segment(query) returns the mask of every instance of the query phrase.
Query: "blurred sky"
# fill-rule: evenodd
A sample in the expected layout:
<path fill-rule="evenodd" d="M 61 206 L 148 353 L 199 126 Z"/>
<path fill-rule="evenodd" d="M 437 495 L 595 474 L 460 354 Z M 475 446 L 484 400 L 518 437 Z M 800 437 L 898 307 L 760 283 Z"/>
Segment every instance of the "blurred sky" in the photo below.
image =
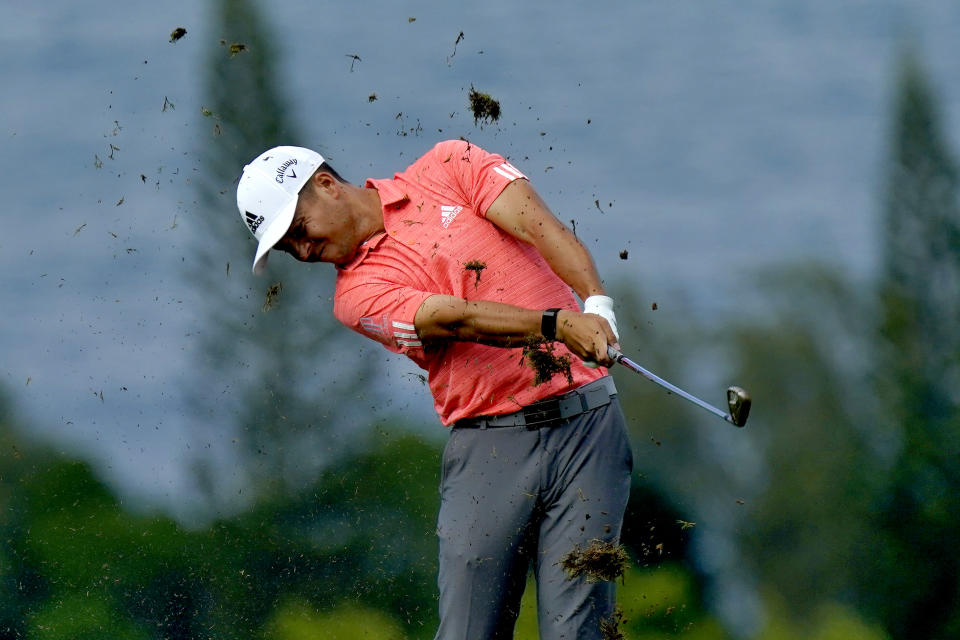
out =
<path fill-rule="evenodd" d="M 350 181 L 390 175 L 442 138 L 463 136 L 507 156 L 529 176 L 562 220 L 573 220 L 608 282 L 632 286 L 660 305 L 660 321 L 670 317 L 671 301 L 682 299 L 704 317 L 728 317 L 750 294 L 750 275 L 786 262 L 823 259 L 857 279 L 868 279 L 877 261 L 877 225 L 894 74 L 898 57 L 909 45 L 916 48 L 940 99 L 951 149 L 960 149 L 960 70 L 960 4 L 946 0 L 667 2 L 408 2 L 261 2 L 276 42 L 286 93 L 307 137 L 276 142 L 318 147 Z M 181 396 L 198 348 L 197 292 L 183 276 L 200 224 L 192 180 L 204 171 L 198 151 L 212 140 L 214 119 L 202 116 L 205 61 L 222 38 L 206 2 L 186 1 L 49 0 L 41 4 L 5 3 L 0 12 L 0 140 L 0 183 L 6 199 L 0 243 L 4 308 L 0 346 L 0 378 L 27 423 L 71 453 L 88 456 L 134 502 L 176 506 L 187 483 L 184 464 L 202 447 L 223 445 L 199 440 Z M 426 416 L 431 402 L 409 365 L 382 352 L 396 392 L 419 397 Z M 466 105 L 471 85 L 500 100 L 503 118 L 497 123 L 476 127 Z M 257 298 L 269 283 L 249 277 L 250 252 L 235 256 L 231 277 L 247 278 Z M 224 185 L 222 216 L 236 216 L 231 185 Z M 188 29 L 180 42 L 168 41 L 175 27 Z"/>

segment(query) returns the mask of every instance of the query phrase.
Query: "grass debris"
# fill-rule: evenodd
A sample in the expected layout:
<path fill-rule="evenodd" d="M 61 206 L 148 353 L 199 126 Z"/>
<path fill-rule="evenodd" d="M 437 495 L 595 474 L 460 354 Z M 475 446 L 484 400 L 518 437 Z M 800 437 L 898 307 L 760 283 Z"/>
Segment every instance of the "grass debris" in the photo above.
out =
<path fill-rule="evenodd" d="M 452 65 L 451 64 L 452 58 L 456 56 L 457 47 L 462 40 L 466 37 L 463 31 L 460 31 L 454 44 L 452 53 L 448 56 L 446 61 L 448 66 Z"/>
<path fill-rule="evenodd" d="M 555 344 L 540 337 L 528 338 L 522 348 L 521 364 L 525 364 L 534 370 L 535 374 L 533 385 L 537 386 L 550 381 L 554 375 L 561 374 L 566 376 L 568 383 L 573 384 L 573 379 L 571 369 L 571 358 L 567 355 L 556 355 L 554 352 Z"/>
<path fill-rule="evenodd" d="M 570 580 L 584 575 L 589 582 L 608 581 L 612 582 L 623 576 L 629 557 L 624 547 L 616 542 L 609 542 L 594 538 L 584 550 L 578 545 L 564 556 L 560 562 L 561 566 L 567 573 Z"/>
<path fill-rule="evenodd" d="M 483 262 L 479 260 L 471 260 L 464 265 L 464 269 L 470 271 L 475 271 L 475 288 L 477 288 L 480 281 L 481 276 L 481 272 L 485 269 L 487 265 Z"/>
<path fill-rule="evenodd" d="M 471 86 L 469 96 L 470 108 L 474 117 L 475 125 L 482 121 L 492 123 L 499 120 L 501 112 L 499 101 L 495 100 L 488 94 L 479 92 Z"/>
<path fill-rule="evenodd" d="M 282 282 L 277 282 L 269 287 L 266 293 L 265 301 L 262 307 L 262 312 L 266 312 L 272 309 L 283 288 Z"/>
<path fill-rule="evenodd" d="M 629 621 L 625 618 L 621 607 L 617 605 L 612 613 L 610 618 L 602 618 L 599 623 L 601 634 L 605 640 L 625 640 L 625 636 L 620 629 L 621 625 Z"/>
<path fill-rule="evenodd" d="M 227 47 L 232 59 L 234 57 L 240 53 L 248 50 L 248 46 L 244 43 L 236 42 L 228 44 L 226 40 L 222 39 L 220 41 L 220 45 Z"/>

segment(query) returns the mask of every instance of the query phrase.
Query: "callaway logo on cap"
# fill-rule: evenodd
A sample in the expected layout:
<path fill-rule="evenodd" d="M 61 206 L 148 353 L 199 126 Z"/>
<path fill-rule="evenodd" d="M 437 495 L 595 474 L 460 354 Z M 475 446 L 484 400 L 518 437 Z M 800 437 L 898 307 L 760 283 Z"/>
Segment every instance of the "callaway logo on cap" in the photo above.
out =
<path fill-rule="evenodd" d="M 253 272 L 258 275 L 266 265 L 268 253 L 287 231 L 293 219 L 299 192 L 316 170 L 325 161 L 321 155 L 306 148 L 290 146 L 279 146 L 264 152 L 245 167 L 237 188 L 237 203 L 241 218 L 258 242 L 253 265 Z"/>

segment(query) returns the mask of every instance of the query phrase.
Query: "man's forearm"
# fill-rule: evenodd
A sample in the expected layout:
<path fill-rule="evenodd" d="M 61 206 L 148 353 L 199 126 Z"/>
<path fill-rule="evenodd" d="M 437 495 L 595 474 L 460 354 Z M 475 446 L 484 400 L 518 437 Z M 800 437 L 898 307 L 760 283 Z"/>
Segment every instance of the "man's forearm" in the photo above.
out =
<path fill-rule="evenodd" d="M 415 325 L 419 336 L 424 340 L 453 340 L 478 342 L 495 346 L 517 346 L 527 339 L 540 336 L 541 310 L 533 310 L 490 301 L 470 301 L 447 295 L 434 295 L 423 302 L 415 317 Z"/>
<path fill-rule="evenodd" d="M 606 295 L 603 285 L 593 260 L 587 249 L 575 238 L 571 232 L 567 232 L 569 237 L 557 232 L 556 237 L 542 239 L 534 245 L 554 272 L 567 284 L 573 289 L 582 300 L 594 295 Z"/>
<path fill-rule="evenodd" d="M 491 301 L 468 301 L 454 296 L 438 294 L 426 299 L 417 312 L 414 323 L 418 336 L 425 342 L 451 340 L 476 342 L 499 347 L 518 347 L 531 338 L 542 338 L 541 327 L 544 310 L 523 308 Z M 578 357 L 608 365 L 612 364 L 607 353 L 607 346 L 616 340 L 606 321 L 598 316 L 564 309 L 557 314 L 554 339 L 563 343 Z"/>

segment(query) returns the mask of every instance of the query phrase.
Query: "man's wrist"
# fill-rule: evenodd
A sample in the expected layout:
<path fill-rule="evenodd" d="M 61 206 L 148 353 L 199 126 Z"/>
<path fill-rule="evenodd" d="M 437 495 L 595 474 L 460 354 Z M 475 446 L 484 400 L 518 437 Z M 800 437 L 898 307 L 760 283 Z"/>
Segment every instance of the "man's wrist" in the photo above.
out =
<path fill-rule="evenodd" d="M 544 311 L 541 317 L 541 333 L 544 338 L 549 341 L 556 341 L 557 317 L 561 309 L 557 308 L 552 308 Z"/>

